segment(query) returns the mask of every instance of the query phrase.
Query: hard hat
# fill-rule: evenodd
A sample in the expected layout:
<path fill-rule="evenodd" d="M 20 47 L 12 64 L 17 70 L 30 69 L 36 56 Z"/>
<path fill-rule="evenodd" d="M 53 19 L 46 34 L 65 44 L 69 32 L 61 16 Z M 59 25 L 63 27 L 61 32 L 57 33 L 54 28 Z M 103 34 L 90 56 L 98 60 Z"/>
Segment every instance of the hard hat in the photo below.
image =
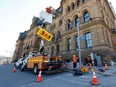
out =
<path fill-rule="evenodd" d="M 74 58 L 76 55 L 73 55 Z"/>

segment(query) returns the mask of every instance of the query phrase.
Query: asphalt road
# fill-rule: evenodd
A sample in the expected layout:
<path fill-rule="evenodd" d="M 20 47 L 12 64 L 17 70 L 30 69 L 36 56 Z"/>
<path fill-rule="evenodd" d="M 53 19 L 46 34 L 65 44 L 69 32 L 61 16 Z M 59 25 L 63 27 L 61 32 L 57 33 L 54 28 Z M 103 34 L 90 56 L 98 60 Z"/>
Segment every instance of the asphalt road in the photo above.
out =
<path fill-rule="evenodd" d="M 110 76 L 106 77 L 107 76 L 104 76 L 97 71 L 96 74 L 97 78 L 99 82 L 99 85 L 95 86 L 90 83 L 91 82 L 93 77 L 92 73 L 81 75 L 83 76 L 73 76 L 71 72 L 65 72 L 54 74 L 42 74 L 43 81 L 38 83 L 34 81 L 37 79 L 37 75 L 34 75 L 32 71 L 25 71 L 23 72 L 17 69 L 15 74 L 11 72 L 13 68 L 13 66 L 11 65 L 0 65 L 0 87 L 116 87 L 116 73 L 114 73 Z M 111 71 L 116 72 L 116 68 L 112 68 Z"/>
<path fill-rule="evenodd" d="M 15 73 L 12 72 L 13 66 L 14 65 L 8 64 L 6 65 L 0 65 L 0 87 L 19 87 L 23 86 L 27 84 L 35 83 L 35 79 L 36 80 L 38 76 L 33 74 L 33 72 L 29 70 L 23 71 L 21 71 L 18 69 L 17 68 Z M 43 80 L 44 80 L 55 77 L 59 75 L 66 74 L 64 73 L 58 73 L 56 74 L 43 74 L 42 76 Z"/>

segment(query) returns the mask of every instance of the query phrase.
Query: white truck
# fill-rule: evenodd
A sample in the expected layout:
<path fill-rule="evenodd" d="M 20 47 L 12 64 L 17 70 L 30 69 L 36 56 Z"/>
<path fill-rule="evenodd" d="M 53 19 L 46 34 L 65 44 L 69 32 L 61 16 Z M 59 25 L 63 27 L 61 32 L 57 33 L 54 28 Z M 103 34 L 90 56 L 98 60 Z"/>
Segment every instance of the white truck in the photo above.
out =
<path fill-rule="evenodd" d="M 27 65 L 28 59 L 37 55 L 37 54 L 36 50 L 35 52 L 29 52 L 28 56 L 22 61 L 20 68 L 21 71 L 23 71 L 26 66 L 27 68 Z"/>
<path fill-rule="evenodd" d="M 19 61 L 15 62 L 14 66 L 17 68 L 20 68 L 22 63 L 25 59 L 24 57 L 21 58 L 17 60 Z"/>

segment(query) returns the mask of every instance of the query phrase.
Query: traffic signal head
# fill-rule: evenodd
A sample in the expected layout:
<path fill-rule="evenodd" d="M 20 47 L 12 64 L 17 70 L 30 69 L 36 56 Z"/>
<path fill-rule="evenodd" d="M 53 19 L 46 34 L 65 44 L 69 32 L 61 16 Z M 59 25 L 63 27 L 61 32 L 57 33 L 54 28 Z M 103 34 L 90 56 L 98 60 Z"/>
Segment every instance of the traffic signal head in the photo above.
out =
<path fill-rule="evenodd" d="M 37 33 L 37 35 L 38 35 L 44 39 L 48 41 L 52 41 L 51 40 L 53 37 L 54 36 L 45 30 L 46 29 L 40 28 Z"/>

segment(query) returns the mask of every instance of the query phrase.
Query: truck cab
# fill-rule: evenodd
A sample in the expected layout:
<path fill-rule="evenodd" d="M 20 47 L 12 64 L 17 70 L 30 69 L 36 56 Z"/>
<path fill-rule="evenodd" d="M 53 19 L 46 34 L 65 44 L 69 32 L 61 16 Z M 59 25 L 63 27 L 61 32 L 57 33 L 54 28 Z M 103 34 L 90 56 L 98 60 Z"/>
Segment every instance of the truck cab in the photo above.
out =
<path fill-rule="evenodd" d="M 28 59 L 37 55 L 37 54 L 36 50 L 35 52 L 29 52 L 28 56 L 22 61 L 20 69 L 22 71 L 26 68 L 24 67 L 28 67 L 27 66 Z"/>

